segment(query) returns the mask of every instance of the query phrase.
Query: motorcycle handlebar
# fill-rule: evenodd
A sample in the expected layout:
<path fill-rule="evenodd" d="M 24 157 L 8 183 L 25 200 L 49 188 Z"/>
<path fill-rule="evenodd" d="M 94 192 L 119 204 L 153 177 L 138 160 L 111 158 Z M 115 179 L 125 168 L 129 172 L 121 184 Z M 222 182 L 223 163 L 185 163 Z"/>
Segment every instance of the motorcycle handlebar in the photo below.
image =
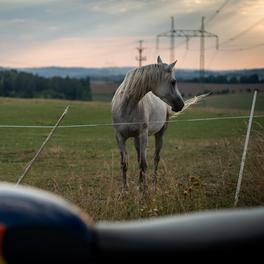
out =
<path fill-rule="evenodd" d="M 187 215 L 175 216 L 146 220 L 142 222 L 137 221 L 128 223 L 100 223 L 96 226 L 97 234 L 97 245 L 100 255 L 107 257 L 125 256 L 131 258 L 143 256 L 152 256 L 152 258 L 163 257 L 182 257 L 186 259 L 194 255 L 203 257 L 207 254 L 225 254 L 242 255 L 249 252 L 260 253 L 264 243 L 264 208 L 253 208 L 255 209 L 234 210 L 216 211 L 197 213 Z"/>
<path fill-rule="evenodd" d="M 139 221 L 110 223 L 106 222 L 100 222 L 95 224 L 87 223 L 80 217 L 80 210 L 59 197 L 42 191 L 26 187 L 16 187 L 12 185 L 0 185 L 0 264 L 2 258 L 8 263 L 52 263 L 56 262 L 91 263 L 103 263 L 111 261 L 118 263 L 137 262 L 163 260 L 174 258 L 174 260 L 187 259 L 194 256 L 200 260 L 204 260 L 214 254 L 217 259 L 224 258 L 229 254 L 238 257 L 261 255 L 264 247 L 264 207 L 257 208 L 201 212 L 187 215 L 164 217 Z"/>

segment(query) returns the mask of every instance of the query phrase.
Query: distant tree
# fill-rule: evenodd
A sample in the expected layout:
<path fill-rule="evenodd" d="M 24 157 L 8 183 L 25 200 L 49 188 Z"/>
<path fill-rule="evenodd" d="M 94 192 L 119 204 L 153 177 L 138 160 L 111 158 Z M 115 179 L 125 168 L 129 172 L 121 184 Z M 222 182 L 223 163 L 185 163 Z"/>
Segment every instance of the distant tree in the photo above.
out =
<path fill-rule="evenodd" d="M 258 74 L 253 74 L 249 76 L 241 76 L 240 81 L 240 83 L 259 83 L 259 78 Z"/>
<path fill-rule="evenodd" d="M 92 99 L 90 87 L 90 79 L 87 77 L 83 79 L 76 79 L 67 77 L 65 78 L 57 77 L 49 78 L 45 78 L 35 75 L 28 73 L 22 72 L 18 72 L 14 70 L 8 70 L 4 71 L 0 71 L 0 96 L 7 97 L 15 97 L 32 98 L 34 97 L 66 99 L 73 100 L 90 100 Z"/>
<path fill-rule="evenodd" d="M 229 79 L 229 83 L 239 83 L 239 79 L 237 77 L 233 76 Z"/>

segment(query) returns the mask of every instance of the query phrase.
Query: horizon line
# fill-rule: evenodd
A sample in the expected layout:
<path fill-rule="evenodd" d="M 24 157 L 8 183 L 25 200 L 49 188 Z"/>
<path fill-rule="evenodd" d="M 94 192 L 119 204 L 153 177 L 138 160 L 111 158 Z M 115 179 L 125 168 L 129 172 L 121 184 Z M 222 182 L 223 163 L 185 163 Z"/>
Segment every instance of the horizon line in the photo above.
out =
<path fill-rule="evenodd" d="M 124 68 L 138 68 L 138 66 L 125 65 L 123 66 L 104 66 L 100 67 L 84 66 L 60 66 L 56 65 L 42 66 L 20 66 L 16 67 L 10 66 L 4 66 L 0 65 L 0 69 L 11 69 L 9 70 L 15 69 L 19 69 L 17 70 L 24 69 L 35 69 L 54 68 L 62 68 L 66 69 L 73 68 L 78 69 L 76 68 L 83 69 L 100 69 L 115 68 L 119 69 Z M 234 71 L 253 70 L 264 70 L 264 65 L 263 67 L 249 68 L 244 68 L 224 69 L 205 69 L 205 72 L 209 72 L 212 71 L 216 72 L 227 71 Z M 176 68 L 176 72 L 178 70 L 197 71 L 199 72 L 200 70 L 199 69 L 191 68 L 182 68 L 178 67 L 180 68 Z M 142 65 L 145 66 L 147 65 Z"/>

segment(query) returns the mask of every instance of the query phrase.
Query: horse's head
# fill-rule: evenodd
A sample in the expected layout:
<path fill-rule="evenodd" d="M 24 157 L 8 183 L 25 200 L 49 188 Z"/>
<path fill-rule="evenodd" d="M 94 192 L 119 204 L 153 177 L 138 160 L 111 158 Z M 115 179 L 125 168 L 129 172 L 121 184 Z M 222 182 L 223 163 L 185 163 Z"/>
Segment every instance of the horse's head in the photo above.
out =
<path fill-rule="evenodd" d="M 151 91 L 162 100 L 172 107 L 172 111 L 177 112 L 181 111 L 184 106 L 184 102 L 182 97 L 177 87 L 177 85 L 175 77 L 175 70 L 173 69 L 177 61 L 176 61 L 169 65 L 162 62 L 161 58 L 158 56 L 157 62 L 162 72 L 162 77 L 159 84 Z"/>

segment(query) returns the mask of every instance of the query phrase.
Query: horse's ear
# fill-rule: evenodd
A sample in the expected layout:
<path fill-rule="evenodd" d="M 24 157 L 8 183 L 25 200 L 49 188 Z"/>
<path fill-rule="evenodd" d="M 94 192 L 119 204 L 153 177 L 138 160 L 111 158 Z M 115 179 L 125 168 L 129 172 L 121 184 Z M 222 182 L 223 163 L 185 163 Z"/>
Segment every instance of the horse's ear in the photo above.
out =
<path fill-rule="evenodd" d="M 171 64 L 169 66 L 170 70 L 172 70 L 177 62 L 177 60 L 175 61 Z"/>
<path fill-rule="evenodd" d="M 165 71 L 170 72 L 172 72 L 173 69 L 177 61 L 177 60 L 172 63 L 173 64 L 166 65 L 165 70 Z"/>
<path fill-rule="evenodd" d="M 158 64 L 162 64 L 163 63 L 159 55 L 157 58 L 157 62 Z"/>

